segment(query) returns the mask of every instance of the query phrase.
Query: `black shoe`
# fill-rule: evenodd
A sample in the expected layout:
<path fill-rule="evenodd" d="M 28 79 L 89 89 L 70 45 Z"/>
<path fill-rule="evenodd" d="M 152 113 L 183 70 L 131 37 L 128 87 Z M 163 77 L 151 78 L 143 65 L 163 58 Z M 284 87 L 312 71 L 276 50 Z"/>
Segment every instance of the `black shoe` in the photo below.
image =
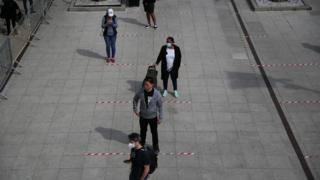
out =
<path fill-rule="evenodd" d="M 160 150 L 158 146 L 153 148 L 154 149 L 154 153 L 158 155 L 160 151 Z"/>
<path fill-rule="evenodd" d="M 126 164 L 132 163 L 131 162 L 131 160 L 129 159 L 122 161 Z"/>

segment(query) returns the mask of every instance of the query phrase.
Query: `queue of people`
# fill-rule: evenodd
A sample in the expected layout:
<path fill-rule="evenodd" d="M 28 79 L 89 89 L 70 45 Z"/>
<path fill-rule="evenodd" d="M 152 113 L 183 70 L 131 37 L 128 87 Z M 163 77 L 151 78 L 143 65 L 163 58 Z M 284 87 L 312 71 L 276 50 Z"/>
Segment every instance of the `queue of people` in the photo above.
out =
<path fill-rule="evenodd" d="M 146 180 L 149 176 L 157 167 L 157 156 L 160 152 L 158 132 L 158 126 L 162 123 L 164 118 L 163 111 L 163 102 L 162 98 L 168 96 L 168 81 L 170 76 L 173 86 L 173 93 L 176 98 L 180 96 L 178 89 L 178 85 L 177 81 L 181 62 L 181 51 L 178 45 L 176 45 L 174 38 L 170 36 L 166 40 L 166 44 L 162 46 L 154 66 L 161 64 L 161 78 L 163 82 L 163 88 L 162 95 L 155 85 L 156 78 L 150 77 L 147 76 L 143 81 L 142 88 L 133 96 L 133 114 L 139 118 L 140 134 L 136 133 L 133 133 L 128 136 L 129 142 L 128 146 L 131 152 L 129 158 L 123 162 L 126 163 L 131 164 L 131 171 L 129 176 L 129 180 Z M 117 17 L 114 13 L 114 9 L 108 9 L 102 20 L 101 25 L 103 36 L 106 46 L 106 63 L 115 63 L 117 31 L 118 25 Z M 146 13 L 147 21 L 145 28 L 153 27 L 154 29 L 158 28 L 154 12 L 154 8 L 156 0 L 143 0 L 143 6 Z M 149 147 L 146 143 L 146 138 L 149 125 L 152 136 L 152 147 Z"/>

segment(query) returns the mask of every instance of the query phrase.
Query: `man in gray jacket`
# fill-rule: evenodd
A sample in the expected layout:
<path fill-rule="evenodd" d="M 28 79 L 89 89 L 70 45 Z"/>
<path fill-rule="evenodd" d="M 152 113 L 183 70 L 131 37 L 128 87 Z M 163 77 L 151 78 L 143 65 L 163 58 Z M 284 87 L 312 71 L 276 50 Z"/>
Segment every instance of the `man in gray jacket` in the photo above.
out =
<path fill-rule="evenodd" d="M 143 89 L 142 89 L 137 93 L 136 94 L 133 99 L 133 110 L 136 115 L 140 118 L 140 128 L 141 144 L 144 145 L 146 140 L 146 136 L 148 124 L 150 125 L 151 132 L 152 134 L 153 148 L 156 153 L 159 153 L 158 132 L 157 130 L 158 124 L 160 124 L 163 118 L 162 97 L 160 93 L 157 89 L 154 88 L 154 83 L 152 78 L 151 78 L 146 77 L 143 83 Z M 139 101 L 140 103 L 140 112 L 138 112 L 137 108 Z"/>

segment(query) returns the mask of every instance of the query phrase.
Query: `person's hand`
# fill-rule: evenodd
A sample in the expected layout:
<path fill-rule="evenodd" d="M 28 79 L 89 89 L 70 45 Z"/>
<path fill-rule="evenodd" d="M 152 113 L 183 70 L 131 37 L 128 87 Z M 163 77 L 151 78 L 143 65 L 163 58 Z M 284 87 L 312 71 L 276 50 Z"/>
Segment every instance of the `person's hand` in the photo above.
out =
<path fill-rule="evenodd" d="M 140 117 L 140 114 L 138 112 L 134 112 L 134 114 L 138 117 Z"/>
<path fill-rule="evenodd" d="M 158 116 L 157 121 L 158 125 L 161 124 L 161 118 L 160 120 Z"/>

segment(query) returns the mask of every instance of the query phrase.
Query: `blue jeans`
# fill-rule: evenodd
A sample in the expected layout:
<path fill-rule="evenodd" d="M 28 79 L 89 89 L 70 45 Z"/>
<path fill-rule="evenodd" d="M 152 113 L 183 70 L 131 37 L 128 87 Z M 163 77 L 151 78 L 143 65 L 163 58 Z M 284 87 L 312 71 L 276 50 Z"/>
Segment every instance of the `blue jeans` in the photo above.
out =
<path fill-rule="evenodd" d="M 106 45 L 106 50 L 107 56 L 109 59 L 111 54 L 111 58 L 114 58 L 115 57 L 116 49 L 116 35 L 112 35 L 114 36 L 104 36 L 104 38 Z"/>

